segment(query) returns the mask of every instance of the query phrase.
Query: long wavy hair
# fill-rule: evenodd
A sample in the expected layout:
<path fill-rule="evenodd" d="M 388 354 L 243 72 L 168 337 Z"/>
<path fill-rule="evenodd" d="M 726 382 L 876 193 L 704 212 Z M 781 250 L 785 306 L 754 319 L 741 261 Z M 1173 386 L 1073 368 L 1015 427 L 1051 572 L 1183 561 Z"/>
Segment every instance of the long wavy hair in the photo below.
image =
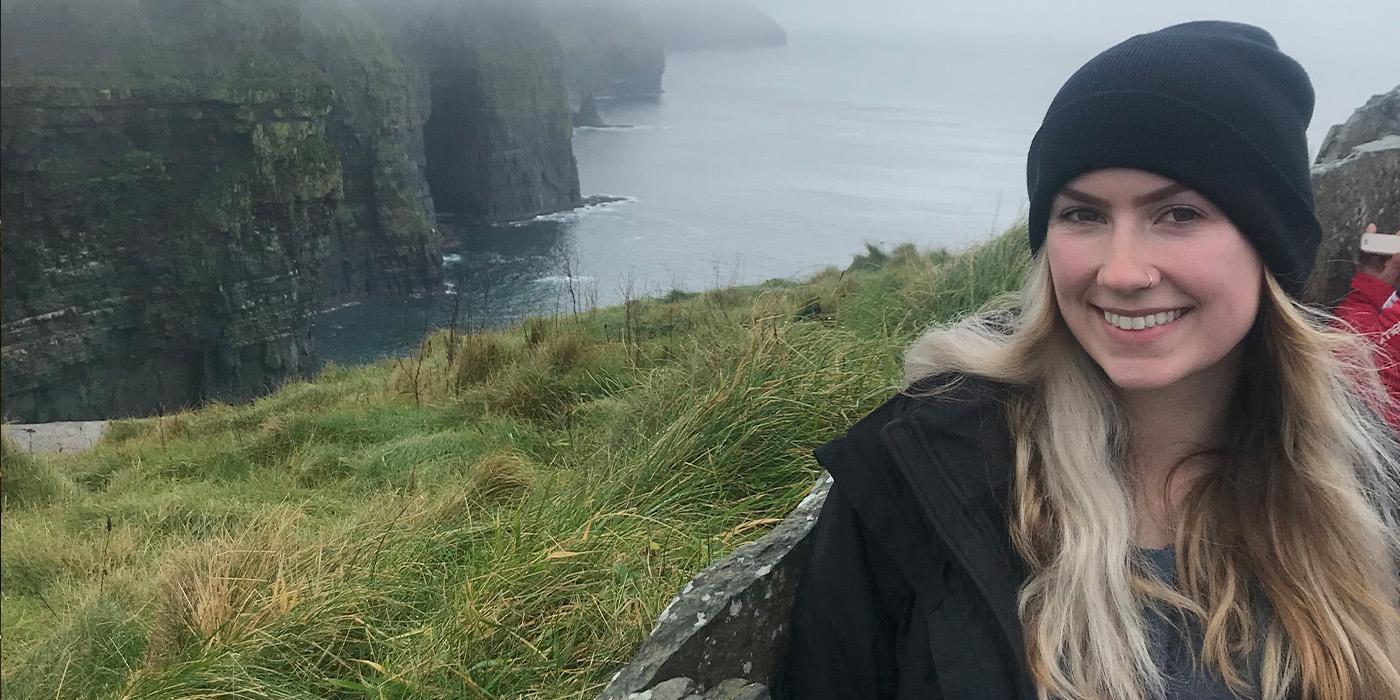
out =
<path fill-rule="evenodd" d="M 1365 340 L 1332 329 L 1336 318 L 1292 300 L 1265 270 L 1258 317 L 1245 339 L 1245 360 L 1228 412 L 1227 443 L 1202 447 L 1220 466 L 1193 482 L 1173 522 L 1178 588 L 1165 587 L 1152 576 L 1134 543 L 1136 518 L 1131 477 L 1127 470 L 1128 424 L 1112 383 L 1072 336 L 1055 303 L 1048 263 L 1043 254 L 1034 257 L 1018 300 L 1004 300 L 956 324 L 929 329 L 912 345 L 905 357 L 905 383 L 948 372 L 979 376 L 1012 385 L 1006 411 L 1014 441 L 1015 475 L 1009 529 L 1030 573 L 1017 599 L 1029 664 L 1041 698 L 1136 700 L 1160 695 L 1165 683 L 1149 648 L 1144 616 L 1157 613 L 1203 640 L 1200 660 L 1243 697 L 1332 700 L 1400 698 L 1400 596 L 1395 439 L 1379 415 L 1388 400 Z"/>

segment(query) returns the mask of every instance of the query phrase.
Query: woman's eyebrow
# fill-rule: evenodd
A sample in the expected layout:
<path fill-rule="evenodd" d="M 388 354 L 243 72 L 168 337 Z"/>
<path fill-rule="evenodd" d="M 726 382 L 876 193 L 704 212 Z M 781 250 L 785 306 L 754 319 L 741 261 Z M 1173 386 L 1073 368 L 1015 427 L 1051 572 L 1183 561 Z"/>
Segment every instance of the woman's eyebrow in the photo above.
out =
<path fill-rule="evenodd" d="M 1132 201 L 1133 206 L 1142 206 L 1191 189 L 1182 183 L 1173 183 L 1157 190 L 1135 197 Z M 1082 192 L 1070 187 L 1064 187 L 1060 194 L 1072 199 L 1104 208 L 1110 207 L 1110 202 L 1095 196 Z"/>

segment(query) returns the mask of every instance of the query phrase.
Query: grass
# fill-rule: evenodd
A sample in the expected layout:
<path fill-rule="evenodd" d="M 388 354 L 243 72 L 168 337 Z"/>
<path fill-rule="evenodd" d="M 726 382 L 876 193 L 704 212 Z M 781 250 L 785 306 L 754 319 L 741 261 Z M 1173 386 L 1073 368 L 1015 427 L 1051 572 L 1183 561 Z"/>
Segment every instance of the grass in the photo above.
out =
<path fill-rule="evenodd" d="M 6 697 L 479 698 L 590 698 L 630 656 L 667 602 L 698 570 L 767 530 L 805 495 L 819 469 L 809 453 L 882 401 L 898 383 L 900 351 L 929 323 L 950 320 L 1019 285 L 1027 257 L 1020 227 L 965 253 L 867 250 L 846 271 L 830 268 L 811 278 L 640 300 L 571 317 L 532 320 L 519 328 L 464 336 L 436 330 L 413 356 L 360 367 L 328 367 L 313 381 L 292 383 L 248 405 L 215 405 L 162 418 L 118 421 L 97 448 L 82 454 L 32 458 L 7 443 L 3 450 L 0 558 L 0 689 Z"/>

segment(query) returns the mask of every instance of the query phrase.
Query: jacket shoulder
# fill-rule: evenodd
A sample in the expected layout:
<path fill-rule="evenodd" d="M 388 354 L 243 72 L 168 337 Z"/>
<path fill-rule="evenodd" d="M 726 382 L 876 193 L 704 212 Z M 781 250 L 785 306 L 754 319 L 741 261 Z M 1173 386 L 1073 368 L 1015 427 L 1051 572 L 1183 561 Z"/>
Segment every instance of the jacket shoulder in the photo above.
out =
<path fill-rule="evenodd" d="M 880 433 L 888 423 L 901 418 L 910 418 L 918 421 L 922 429 L 932 434 L 954 426 L 970 417 L 983 418 L 990 414 L 1000 414 L 1011 392 L 1009 385 L 979 376 L 959 373 L 944 373 L 919 379 L 902 389 L 878 407 L 852 425 L 841 439 L 877 444 L 882 440 Z"/>
<path fill-rule="evenodd" d="M 944 554 L 928 544 L 937 542 L 909 484 L 902 475 L 883 437 L 884 428 L 892 422 L 906 419 L 918 422 L 923 433 L 937 439 L 940 433 L 958 433 L 968 419 L 986 415 L 986 411 L 997 410 L 1006 395 L 1005 385 L 969 375 L 940 375 L 917 381 L 896 393 L 853 425 L 841 436 L 816 448 L 814 453 L 818 461 L 831 474 L 870 536 L 890 553 L 910 581 L 925 580 L 942 568 Z"/>

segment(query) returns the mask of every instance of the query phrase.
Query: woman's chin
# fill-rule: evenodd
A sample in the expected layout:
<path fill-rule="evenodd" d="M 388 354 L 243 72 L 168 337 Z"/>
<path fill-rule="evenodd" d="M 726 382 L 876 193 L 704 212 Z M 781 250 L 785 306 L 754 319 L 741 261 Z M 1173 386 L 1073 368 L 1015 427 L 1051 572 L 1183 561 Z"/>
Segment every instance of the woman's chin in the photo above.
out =
<path fill-rule="evenodd" d="M 1122 391 L 1135 391 L 1158 390 L 1166 388 L 1181 380 L 1180 374 L 1163 367 L 1138 367 L 1113 368 L 1105 371 L 1113 385 Z"/>

